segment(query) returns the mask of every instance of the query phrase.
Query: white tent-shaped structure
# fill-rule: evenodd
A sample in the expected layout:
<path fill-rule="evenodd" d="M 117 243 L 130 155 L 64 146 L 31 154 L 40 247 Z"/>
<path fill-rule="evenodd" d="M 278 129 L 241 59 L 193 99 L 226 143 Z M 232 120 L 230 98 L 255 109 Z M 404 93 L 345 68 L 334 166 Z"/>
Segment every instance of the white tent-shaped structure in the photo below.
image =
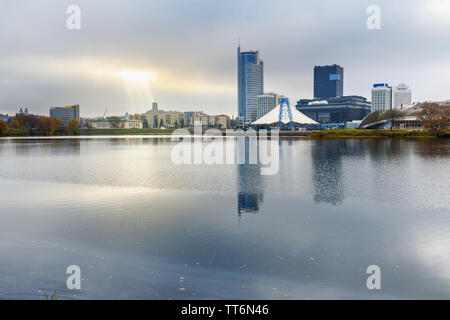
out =
<path fill-rule="evenodd" d="M 298 125 L 305 124 L 319 124 L 299 111 L 295 108 L 290 108 L 289 100 L 284 98 L 285 99 L 281 99 L 280 104 L 269 112 L 251 124 L 252 125 L 270 125 L 279 124 L 277 125 L 286 124 L 294 124 Z"/>

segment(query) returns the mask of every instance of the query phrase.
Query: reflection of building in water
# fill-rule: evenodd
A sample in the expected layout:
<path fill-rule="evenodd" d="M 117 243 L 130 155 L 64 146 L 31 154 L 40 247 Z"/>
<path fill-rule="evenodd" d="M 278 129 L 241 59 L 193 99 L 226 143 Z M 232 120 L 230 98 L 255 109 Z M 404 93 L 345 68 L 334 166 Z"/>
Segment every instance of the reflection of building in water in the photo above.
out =
<path fill-rule="evenodd" d="M 344 180 L 343 157 L 351 157 L 353 158 L 365 156 L 366 146 L 367 141 L 359 140 L 344 140 L 315 140 L 311 150 L 314 192 L 314 201 L 318 203 L 329 203 L 334 205 L 339 204 L 344 200 Z"/>
<path fill-rule="evenodd" d="M 342 173 L 342 167 L 340 149 L 342 148 L 340 141 L 332 141 L 316 140 L 312 148 L 312 161 L 314 193 L 314 201 L 318 203 L 329 203 L 335 205 L 343 201 L 343 186 L 341 185 Z"/>
<path fill-rule="evenodd" d="M 239 164 L 238 166 L 238 197 L 237 195 L 238 213 L 239 218 L 244 213 L 258 213 L 263 199 L 263 184 L 262 177 L 260 173 L 260 165 L 252 164 Z M 249 155 L 249 139 L 246 138 L 244 143 L 236 145 L 240 152 L 245 152 L 245 157 L 248 163 Z"/>
<path fill-rule="evenodd" d="M 239 218 L 243 213 L 258 213 L 260 208 L 260 204 L 263 200 L 263 194 L 261 186 L 261 182 L 260 167 L 257 165 L 238 165 L 238 172 L 239 176 L 238 179 L 239 183 L 238 194 L 238 214 Z"/>
<path fill-rule="evenodd" d="M 243 212 L 244 213 L 257 213 L 259 210 L 259 203 L 260 199 L 259 199 L 257 194 L 239 192 L 238 195 L 238 215 L 241 216 Z"/>

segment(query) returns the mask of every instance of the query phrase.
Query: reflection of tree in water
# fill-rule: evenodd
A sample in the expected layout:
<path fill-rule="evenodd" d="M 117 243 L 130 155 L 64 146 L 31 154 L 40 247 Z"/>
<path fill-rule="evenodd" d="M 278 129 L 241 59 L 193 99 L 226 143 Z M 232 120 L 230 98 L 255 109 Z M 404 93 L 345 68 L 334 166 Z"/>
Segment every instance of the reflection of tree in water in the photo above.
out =
<path fill-rule="evenodd" d="M 54 153 L 66 153 L 76 154 L 80 154 L 80 139 L 76 138 L 72 139 L 57 139 L 52 142 L 55 142 L 51 144 Z M 60 148 L 64 151 L 61 152 Z"/>
<path fill-rule="evenodd" d="M 412 145 L 410 144 L 415 142 L 402 139 L 370 139 L 364 141 L 364 145 L 365 144 L 371 158 L 375 160 L 380 160 L 385 161 L 389 160 L 398 159 L 402 157 L 405 158 L 409 157 L 411 150 Z"/>
<path fill-rule="evenodd" d="M 425 140 L 420 140 L 416 142 L 415 147 L 415 152 L 420 156 L 424 158 L 446 158 L 450 156 L 450 141 L 447 139 L 434 140 L 429 139 Z"/>
<path fill-rule="evenodd" d="M 44 154 L 59 155 L 73 154 L 78 155 L 80 154 L 80 139 L 76 138 L 66 138 L 58 139 L 34 139 L 14 140 L 13 147 L 17 155 L 22 156 L 28 156 L 34 153 Z"/>
<path fill-rule="evenodd" d="M 314 191 L 314 201 L 318 203 L 329 203 L 335 205 L 342 203 L 344 199 L 343 173 L 342 162 L 342 156 L 360 157 L 364 157 L 364 141 L 351 139 L 344 139 L 340 140 L 314 140 L 311 151 L 312 157 L 312 168 Z"/>

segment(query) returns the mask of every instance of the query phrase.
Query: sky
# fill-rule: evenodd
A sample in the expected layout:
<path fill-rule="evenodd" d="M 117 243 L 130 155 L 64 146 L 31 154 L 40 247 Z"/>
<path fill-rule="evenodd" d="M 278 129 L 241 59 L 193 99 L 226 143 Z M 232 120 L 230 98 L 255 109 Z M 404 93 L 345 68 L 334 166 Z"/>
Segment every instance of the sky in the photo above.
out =
<path fill-rule="evenodd" d="M 266 92 L 275 92 L 286 95 L 293 103 L 302 98 L 311 98 L 313 93 L 313 69 L 315 65 L 339 64 L 344 67 L 344 94 L 369 97 L 372 83 L 385 82 L 394 85 L 404 82 L 411 87 L 414 101 L 450 99 L 450 0 L 319 0 L 311 1 L 289 0 L 80 0 L 0 0 L 0 113 L 15 114 L 20 107 L 27 107 L 34 114 L 48 114 L 50 107 L 80 104 L 81 117 L 102 116 L 107 109 L 107 115 L 121 115 L 127 113 L 141 113 L 150 109 L 153 101 L 157 101 L 161 110 L 201 110 L 211 114 L 237 115 L 237 95 L 236 52 L 239 40 L 242 50 L 259 50 L 264 63 L 264 88 Z M 81 27 L 78 31 L 67 29 L 67 9 L 71 4 L 80 7 Z M 381 30 L 370 30 L 366 25 L 370 15 L 366 11 L 370 5 L 377 5 L 381 11 Z"/>

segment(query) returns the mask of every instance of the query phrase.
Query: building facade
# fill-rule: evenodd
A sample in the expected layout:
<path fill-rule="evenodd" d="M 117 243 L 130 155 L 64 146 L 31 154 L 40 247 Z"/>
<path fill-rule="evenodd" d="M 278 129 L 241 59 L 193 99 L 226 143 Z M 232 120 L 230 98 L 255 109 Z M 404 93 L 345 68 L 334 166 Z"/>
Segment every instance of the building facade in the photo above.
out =
<path fill-rule="evenodd" d="M 258 101 L 257 106 L 257 114 L 256 119 L 260 118 L 275 108 L 280 102 L 281 98 L 285 98 L 285 96 L 276 94 L 277 93 L 265 93 L 262 95 L 258 95 L 257 97 Z"/>
<path fill-rule="evenodd" d="M 341 66 L 334 64 L 335 65 L 319 66 L 314 66 L 314 98 L 319 99 L 325 99 L 337 97 L 343 97 L 344 70 Z"/>
<path fill-rule="evenodd" d="M 194 121 L 190 119 L 194 118 L 203 117 L 201 116 L 205 114 L 203 111 L 186 111 L 188 112 L 184 112 L 184 122 L 185 126 L 193 126 Z"/>
<path fill-rule="evenodd" d="M 250 123 L 256 120 L 257 114 L 258 95 L 262 95 L 264 91 L 264 78 L 263 80 L 264 68 L 263 62 L 260 58 L 258 51 L 241 52 L 240 45 L 237 50 L 238 59 L 237 63 L 238 85 L 238 115 L 237 122 L 241 125 Z"/>
<path fill-rule="evenodd" d="M 393 89 L 393 108 L 398 109 L 404 109 L 404 108 L 412 105 L 412 91 L 406 84 L 402 83 L 394 88 Z"/>
<path fill-rule="evenodd" d="M 326 100 L 318 99 L 300 99 L 296 105 L 296 109 L 317 122 L 322 124 L 333 123 L 340 123 L 351 122 L 357 120 L 361 120 L 370 113 L 371 105 L 367 99 L 361 96 L 345 96 L 341 97 L 330 98 Z"/>
<path fill-rule="evenodd" d="M 164 111 L 153 108 L 140 116 L 141 121 L 145 124 L 145 127 L 152 128 L 160 128 L 162 127 L 171 129 L 189 127 L 194 127 L 195 122 L 202 122 L 202 126 L 222 128 L 230 128 L 231 124 L 231 119 L 226 115 L 219 115 L 215 116 L 209 115 L 201 111 L 188 111 L 184 112 L 174 111 Z"/>
<path fill-rule="evenodd" d="M 231 120 L 229 116 L 225 115 L 219 115 L 213 116 L 202 113 L 203 114 L 197 114 L 189 118 L 189 124 L 188 122 L 189 127 L 194 127 L 196 122 L 201 122 L 203 127 L 208 127 L 215 128 L 226 129 L 230 128 L 231 124 Z"/>
<path fill-rule="evenodd" d="M 125 120 L 121 119 L 118 125 L 118 128 L 114 127 L 111 120 L 109 119 L 98 119 L 96 120 L 86 120 L 85 123 L 88 123 L 92 128 L 97 129 L 142 129 L 143 125 L 142 121 L 138 120 Z"/>
<path fill-rule="evenodd" d="M 6 113 L 6 115 L 2 114 L 0 114 L 0 120 L 5 122 L 9 124 L 10 118 Z"/>
<path fill-rule="evenodd" d="M 58 107 L 54 107 L 50 109 L 50 117 L 53 119 L 59 118 L 58 119 L 62 120 L 63 124 L 67 125 L 71 120 L 75 120 L 79 121 L 80 119 L 80 109 L 79 105 L 74 105 L 72 106 Z"/>
<path fill-rule="evenodd" d="M 184 126 L 185 123 L 184 114 L 183 112 L 171 111 L 159 111 L 157 112 L 148 112 L 142 115 L 146 120 L 146 122 L 149 128 L 162 128 L 160 127 L 169 128 L 176 128 Z"/>
<path fill-rule="evenodd" d="M 392 88 L 386 83 L 378 83 L 373 85 L 371 92 L 371 110 L 372 112 L 376 111 L 391 110 L 393 103 L 393 92 Z"/>
<path fill-rule="evenodd" d="M 216 118 L 216 126 L 219 128 L 226 129 L 231 128 L 231 120 L 229 116 L 225 115 L 217 115 Z"/>

